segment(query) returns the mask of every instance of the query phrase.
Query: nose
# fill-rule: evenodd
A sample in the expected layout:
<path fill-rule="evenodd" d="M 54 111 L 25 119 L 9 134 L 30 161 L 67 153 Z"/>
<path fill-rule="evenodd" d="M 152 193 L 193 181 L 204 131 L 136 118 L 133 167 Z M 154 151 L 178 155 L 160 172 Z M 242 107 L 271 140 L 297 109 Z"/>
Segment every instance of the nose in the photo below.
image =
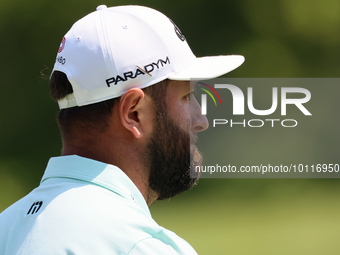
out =
<path fill-rule="evenodd" d="M 206 116 L 201 114 L 201 108 L 196 99 L 193 95 L 190 102 L 190 109 L 191 123 L 191 127 L 192 131 L 196 133 L 199 132 L 206 130 L 209 126 L 209 123 L 206 117 Z"/>

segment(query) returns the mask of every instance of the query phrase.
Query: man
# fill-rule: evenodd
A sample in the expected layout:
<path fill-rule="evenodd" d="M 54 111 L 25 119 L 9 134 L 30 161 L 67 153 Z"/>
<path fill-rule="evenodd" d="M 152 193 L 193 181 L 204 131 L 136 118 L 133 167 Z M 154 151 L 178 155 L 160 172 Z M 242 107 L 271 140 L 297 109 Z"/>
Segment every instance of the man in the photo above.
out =
<path fill-rule="evenodd" d="M 204 79 L 216 77 L 233 70 L 244 62 L 243 56 L 225 56 L 196 58 L 191 51 L 182 33 L 172 21 L 162 14 L 150 8 L 138 6 L 124 6 L 108 8 L 100 5 L 96 11 L 76 22 L 62 40 L 50 80 L 51 92 L 61 109 L 58 118 L 63 143 L 62 156 L 51 158 L 39 187 L 7 209 L 0 215 L 0 254 L 45 254 L 197 254 L 191 246 L 172 232 L 161 227 L 152 219 L 148 208 L 155 200 L 169 198 L 189 189 L 197 182 L 198 175 L 189 171 L 202 160 L 194 144 L 196 133 L 208 129 L 207 119 L 200 114 L 200 107 L 191 92 L 190 79 Z"/>

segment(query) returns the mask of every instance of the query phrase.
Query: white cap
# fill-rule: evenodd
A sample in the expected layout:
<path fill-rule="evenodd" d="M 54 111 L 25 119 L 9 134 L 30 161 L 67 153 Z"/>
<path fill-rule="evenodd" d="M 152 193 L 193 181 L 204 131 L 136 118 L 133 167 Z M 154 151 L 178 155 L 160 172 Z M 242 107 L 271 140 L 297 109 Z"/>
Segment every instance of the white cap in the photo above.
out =
<path fill-rule="evenodd" d="M 89 14 L 75 23 L 62 40 L 57 56 L 53 71 L 57 70 L 66 73 L 74 92 L 58 102 L 61 109 L 76 106 L 81 106 L 99 102 L 121 96 L 128 90 L 134 87 L 143 88 L 159 82 L 165 79 L 178 80 L 208 79 L 217 77 L 231 71 L 241 65 L 244 61 L 244 57 L 237 55 L 196 58 L 188 45 L 184 36 L 176 25 L 171 20 L 161 13 L 151 8 L 139 6 L 121 6 L 108 8 L 104 5 L 97 6 L 97 11 Z"/>

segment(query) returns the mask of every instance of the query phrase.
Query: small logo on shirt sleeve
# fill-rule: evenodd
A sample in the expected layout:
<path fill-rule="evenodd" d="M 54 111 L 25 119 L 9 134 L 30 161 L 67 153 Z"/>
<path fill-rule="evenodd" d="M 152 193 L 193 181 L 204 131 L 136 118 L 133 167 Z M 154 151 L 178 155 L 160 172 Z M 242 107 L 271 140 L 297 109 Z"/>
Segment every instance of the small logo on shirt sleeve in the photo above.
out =
<path fill-rule="evenodd" d="M 43 203 L 43 201 L 36 201 L 38 202 L 34 202 L 27 213 L 27 215 L 29 214 L 33 214 L 37 213 L 40 209 Z"/>

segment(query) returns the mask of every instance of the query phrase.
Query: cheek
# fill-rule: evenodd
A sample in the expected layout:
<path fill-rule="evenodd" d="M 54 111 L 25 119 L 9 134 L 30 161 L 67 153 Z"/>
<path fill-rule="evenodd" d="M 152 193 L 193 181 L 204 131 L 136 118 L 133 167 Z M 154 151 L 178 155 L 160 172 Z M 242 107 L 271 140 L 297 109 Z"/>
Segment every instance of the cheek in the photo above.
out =
<path fill-rule="evenodd" d="M 190 127 L 190 104 L 184 100 L 179 101 L 171 103 L 168 108 L 170 117 L 176 122 L 176 123 L 181 124 L 185 123 L 185 127 L 188 128 L 187 125 L 188 122 Z"/>
<path fill-rule="evenodd" d="M 171 119 L 178 125 L 182 128 L 186 130 L 190 130 L 190 102 L 189 100 L 185 98 L 185 94 L 182 90 L 180 94 L 177 90 L 169 90 L 167 94 L 167 98 L 166 99 L 168 114 Z"/>

